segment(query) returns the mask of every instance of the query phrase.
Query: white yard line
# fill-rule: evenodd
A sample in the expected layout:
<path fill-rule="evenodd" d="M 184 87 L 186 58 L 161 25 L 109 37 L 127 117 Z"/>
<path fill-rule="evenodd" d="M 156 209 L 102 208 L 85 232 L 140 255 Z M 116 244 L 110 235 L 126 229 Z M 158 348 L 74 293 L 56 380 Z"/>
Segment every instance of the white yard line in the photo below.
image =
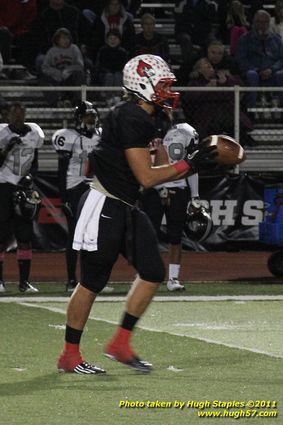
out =
<path fill-rule="evenodd" d="M 268 356 L 274 358 L 283 358 L 283 355 L 278 355 L 244 346 L 235 344 L 225 343 L 224 342 L 197 336 L 193 335 L 182 334 L 169 331 L 160 330 L 146 326 L 138 326 L 138 328 L 151 332 L 166 333 L 170 335 L 185 337 L 188 337 L 208 343 L 225 346 L 226 347 L 238 349 Z M 48 306 L 44 306 L 39 303 L 25 302 L 23 301 L 19 304 L 26 306 L 36 308 L 40 308 L 45 309 L 49 311 L 61 314 L 66 314 L 66 310 L 56 307 Z M 283 300 L 282 296 L 262 296 L 241 296 L 246 301 L 257 300 L 266 300 L 271 301 L 276 300 Z M 117 322 L 98 317 L 94 317 L 90 315 L 89 320 L 95 320 L 105 322 L 105 323 L 117 325 Z M 215 301 L 214 297 L 198 297 L 199 298 L 206 298 L 202 301 L 211 301 L 211 298 Z M 168 297 L 156 297 L 161 298 L 160 301 Z M 237 301 L 239 300 L 239 296 L 235 296 Z M 191 298 L 193 297 L 182 297 L 189 301 L 187 298 Z M 230 301 L 231 297 L 224 299 Z M 117 301 L 117 297 L 111 297 Z M 221 301 L 223 301 L 223 296 L 221 297 Z M 120 298 L 120 302 L 124 299 Z M 108 302 L 110 297 L 107 297 Z M 175 297 L 179 300 L 180 297 Z M 54 301 L 54 297 L 52 300 Z"/>
<path fill-rule="evenodd" d="M 237 295 L 203 296 L 193 296 L 179 295 L 177 296 L 155 296 L 153 301 L 162 302 L 174 302 L 178 301 L 183 302 L 193 302 L 228 301 L 283 301 L 283 295 Z M 0 296 L 0 302 L 9 303 L 14 302 L 18 303 L 33 302 L 31 303 L 54 302 L 59 303 L 68 301 L 68 297 L 55 297 L 49 296 L 27 297 L 29 296 L 21 297 L 12 297 Z M 96 302 L 120 302 L 125 300 L 126 296 L 101 296 L 97 297 Z"/>

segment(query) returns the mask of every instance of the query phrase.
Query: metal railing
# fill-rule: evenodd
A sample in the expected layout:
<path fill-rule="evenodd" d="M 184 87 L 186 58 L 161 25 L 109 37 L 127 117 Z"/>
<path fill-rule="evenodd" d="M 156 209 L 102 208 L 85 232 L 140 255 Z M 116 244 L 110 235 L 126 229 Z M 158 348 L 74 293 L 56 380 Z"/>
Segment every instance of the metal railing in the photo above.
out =
<path fill-rule="evenodd" d="M 271 131 L 272 123 L 266 124 L 261 134 L 263 138 L 268 138 L 270 131 L 271 139 L 271 147 L 267 145 L 262 148 L 247 148 L 247 160 L 239 167 L 245 171 L 262 170 L 274 171 L 272 170 L 283 171 L 283 120 L 281 119 L 277 125 L 277 129 Z M 259 95 L 265 93 L 279 94 L 283 92 L 283 88 L 279 87 L 254 87 L 254 88 L 238 86 L 232 87 L 173 87 L 173 89 L 182 93 L 199 92 L 214 92 L 223 93 L 228 92 L 233 93 L 234 99 L 233 117 L 234 123 L 234 132 L 233 137 L 240 142 L 240 126 L 241 98 L 243 94 L 250 92 L 258 92 Z M 122 93 L 122 87 L 97 87 L 84 85 L 76 87 L 60 86 L 61 87 L 31 86 L 1 86 L 1 91 L 3 96 L 11 94 L 15 97 L 22 94 L 23 103 L 26 97 L 32 98 L 32 94 L 37 92 L 80 92 L 80 99 L 87 100 L 90 93 L 98 93 L 100 96 L 102 92 L 115 95 Z M 267 110 L 272 113 L 283 114 L 283 109 L 279 107 L 271 107 Z M 39 110 L 36 103 L 37 99 L 34 100 L 34 107 L 29 107 L 29 117 L 32 118 L 32 113 Z M 265 109 L 260 106 L 250 111 L 260 113 Z M 278 133 L 279 142 L 275 148 L 272 145 Z M 41 107 L 40 111 L 42 111 L 41 120 L 44 120 L 44 113 L 45 107 Z M 49 147 L 46 147 L 45 152 L 42 157 L 44 162 Z M 62 127 L 68 125 L 67 120 L 61 122 Z M 102 108 L 104 114 L 107 110 L 107 105 Z M 54 120 L 56 117 L 56 113 L 57 109 L 53 107 L 54 111 Z M 280 144 L 282 137 L 282 146 Z M 47 166 L 48 170 L 51 167 Z M 64 110 L 61 109 L 63 114 Z"/>

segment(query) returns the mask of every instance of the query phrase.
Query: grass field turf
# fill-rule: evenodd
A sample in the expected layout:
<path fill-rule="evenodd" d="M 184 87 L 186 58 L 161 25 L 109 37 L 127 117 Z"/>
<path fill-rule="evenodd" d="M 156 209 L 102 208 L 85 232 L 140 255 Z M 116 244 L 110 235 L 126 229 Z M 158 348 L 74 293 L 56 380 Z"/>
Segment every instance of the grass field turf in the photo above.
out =
<path fill-rule="evenodd" d="M 224 401 L 277 400 L 278 418 L 238 418 L 239 423 L 254 423 L 258 424 L 283 423 L 282 367 L 283 361 L 283 318 L 282 301 L 240 302 L 223 301 L 219 302 L 172 302 L 168 303 L 154 302 L 139 325 L 145 329 L 136 329 L 133 345 L 139 354 L 154 364 L 154 372 L 148 376 L 139 375 L 121 365 L 110 361 L 102 356 L 104 344 L 112 334 L 115 327 L 112 323 L 118 320 L 123 307 L 122 303 L 96 303 L 82 340 L 82 350 L 87 359 L 106 368 L 108 374 L 104 377 L 57 374 L 56 361 L 63 342 L 65 316 L 61 313 L 47 310 L 51 308 L 64 312 L 67 303 L 57 303 L 53 302 L 45 303 L 36 308 L 14 303 L 0 303 L 1 331 L 0 394 L 1 398 L 0 425 L 95 424 L 166 424 L 233 423 L 232 418 L 197 418 L 198 409 L 186 408 L 119 408 L 120 400 L 139 401 L 204 401 L 220 400 Z M 225 293 L 231 289 L 231 285 L 210 285 L 210 294 L 217 292 Z M 258 286 L 245 284 L 245 291 L 254 294 L 260 292 Z M 268 294 L 280 294 L 279 285 L 271 285 Z M 196 338 L 211 339 L 220 344 L 209 343 Z M 271 355 L 263 355 L 249 350 L 267 351 Z M 37 305 L 35 297 L 30 297 L 30 303 Z M 52 294 L 52 289 L 45 287 L 48 294 Z M 226 346 L 232 343 L 240 348 Z M 248 350 L 241 349 L 249 343 Z"/>

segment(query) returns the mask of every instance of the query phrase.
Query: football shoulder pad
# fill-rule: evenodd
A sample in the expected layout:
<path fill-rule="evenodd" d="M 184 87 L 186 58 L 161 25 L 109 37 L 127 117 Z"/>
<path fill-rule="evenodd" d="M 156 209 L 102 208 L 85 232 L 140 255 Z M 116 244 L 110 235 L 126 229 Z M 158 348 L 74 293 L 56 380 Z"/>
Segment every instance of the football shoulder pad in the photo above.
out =
<path fill-rule="evenodd" d="M 73 149 L 73 146 L 79 134 L 75 131 L 70 129 L 60 129 L 55 132 L 52 137 L 52 144 L 56 151 L 60 151 L 61 150 L 66 151 L 70 151 L 70 153 Z"/>
<path fill-rule="evenodd" d="M 39 125 L 35 123 L 31 123 L 27 122 L 28 123 L 24 123 L 29 126 L 33 132 L 37 133 L 39 138 L 38 146 L 36 147 L 41 147 L 43 143 L 45 136 L 43 131 Z"/>

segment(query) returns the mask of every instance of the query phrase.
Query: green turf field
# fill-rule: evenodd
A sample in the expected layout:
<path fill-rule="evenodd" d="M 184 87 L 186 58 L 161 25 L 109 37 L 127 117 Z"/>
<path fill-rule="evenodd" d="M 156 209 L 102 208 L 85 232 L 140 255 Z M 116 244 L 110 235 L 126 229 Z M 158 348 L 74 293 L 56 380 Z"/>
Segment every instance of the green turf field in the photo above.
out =
<path fill-rule="evenodd" d="M 193 290 L 188 288 L 186 295 L 158 298 L 150 307 L 135 332 L 133 344 L 139 355 L 154 364 L 154 371 L 149 375 L 141 375 L 107 359 L 102 354 L 105 343 L 112 334 L 123 310 L 123 298 L 101 297 L 103 302 L 96 302 L 82 340 L 82 351 L 88 361 L 96 363 L 107 370 L 107 376 L 86 376 L 56 373 L 56 360 L 63 344 L 65 316 L 67 297 L 58 302 L 58 289 L 46 288 L 47 300 L 38 303 L 39 297 L 31 296 L 27 301 L 18 297 L 8 298 L 13 294 L 13 289 L 0 297 L 1 340 L 0 375 L 0 425 L 22 425 L 159 424 L 229 424 L 233 423 L 266 425 L 272 423 L 283 424 L 283 309 L 282 285 L 269 285 L 269 292 L 265 287 L 239 283 L 232 289 L 230 284 L 212 284 Z M 200 417 L 201 414 L 219 414 L 223 417 Z M 232 298 L 242 294 L 247 294 L 253 297 Z M 215 296 L 229 294 L 229 300 Z M 216 297 L 195 298 L 194 296 L 211 295 Z M 234 407 L 228 408 L 227 403 L 233 403 Z M 253 296 L 262 295 L 260 300 Z M 123 293 L 122 286 L 117 293 Z"/>

